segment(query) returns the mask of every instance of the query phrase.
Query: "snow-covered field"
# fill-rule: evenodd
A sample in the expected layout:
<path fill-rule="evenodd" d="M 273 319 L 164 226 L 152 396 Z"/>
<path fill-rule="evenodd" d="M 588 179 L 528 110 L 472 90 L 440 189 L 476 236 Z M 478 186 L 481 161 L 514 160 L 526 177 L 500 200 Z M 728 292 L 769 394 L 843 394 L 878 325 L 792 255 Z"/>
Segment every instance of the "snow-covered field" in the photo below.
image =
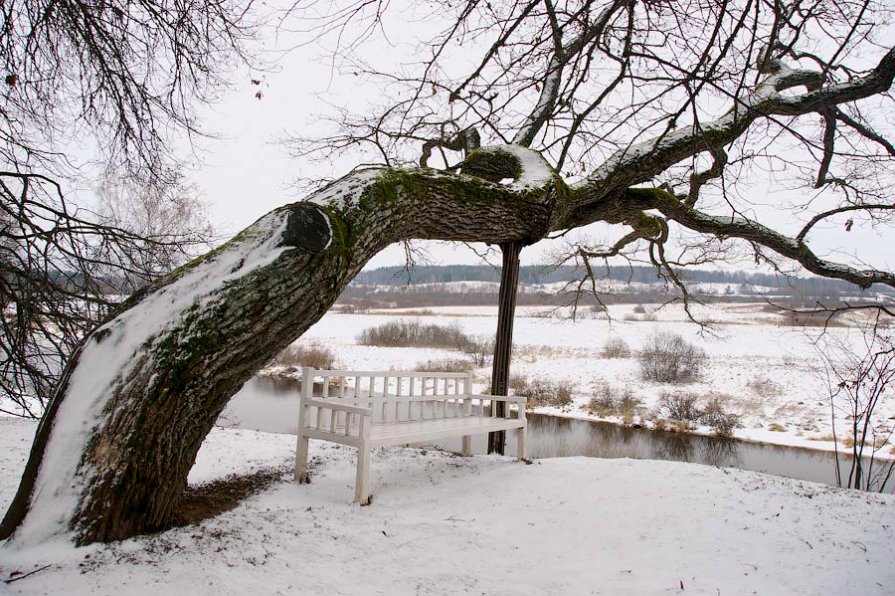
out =
<path fill-rule="evenodd" d="M 374 505 L 362 508 L 352 505 L 355 450 L 312 441 L 313 484 L 295 486 L 287 476 L 232 510 L 198 524 L 114 544 L 75 548 L 63 542 L 22 550 L 11 544 L 0 545 L 0 593 L 89 595 L 196 594 L 492 594 L 892 594 L 895 577 L 890 555 L 895 545 L 895 496 L 873 495 L 742 471 L 666 462 L 574 458 L 543 460 L 527 466 L 499 456 L 462 458 L 439 452 L 395 448 L 374 455 Z M 293 437 L 240 430 L 214 430 L 202 448 L 190 482 L 210 481 L 230 474 L 289 467 L 293 457 Z M 10 501 L 36 425 L 30 422 L 0 418 L 0 509 Z"/>
<path fill-rule="evenodd" d="M 615 396 L 627 390 L 639 401 L 643 416 L 634 420 L 648 427 L 663 414 L 658 406 L 663 393 L 686 391 L 704 397 L 719 396 L 728 410 L 741 416 L 742 426 L 734 432 L 737 438 L 818 449 L 833 449 L 829 398 L 823 367 L 815 343 L 824 332 L 831 339 L 857 335 L 857 330 L 836 326 L 824 328 L 782 325 L 782 316 L 765 311 L 762 304 L 720 304 L 694 310 L 698 318 L 711 321 L 711 327 L 705 330 L 688 320 L 682 308 L 673 305 L 657 310 L 655 305 L 645 305 L 645 313 L 635 313 L 631 305 L 610 305 L 608 319 L 583 308 L 575 322 L 541 307 L 519 307 L 515 323 L 512 374 L 572 383 L 574 404 L 564 408 L 539 408 L 540 413 L 623 422 L 619 415 L 600 418 L 584 409 L 594 394 L 607 385 Z M 422 361 L 464 358 L 460 352 L 449 350 L 357 346 L 356 337 L 362 330 L 400 317 L 445 325 L 458 325 L 466 334 L 492 338 L 496 328 L 496 307 L 457 306 L 402 311 L 398 309 L 371 314 L 328 314 L 300 339 L 299 344 L 320 344 L 334 351 L 339 368 L 369 370 L 411 370 Z M 642 380 L 635 354 L 656 332 L 670 332 L 703 349 L 708 356 L 698 381 L 673 385 Z M 609 338 L 622 338 L 632 351 L 627 358 L 606 358 L 600 353 Z M 895 399 L 879 406 L 879 419 L 890 426 L 895 418 Z M 490 367 L 476 369 L 477 390 L 487 390 Z M 841 419 L 837 431 L 839 439 L 850 439 Z M 892 445 L 884 447 L 879 455 L 895 454 Z M 695 431 L 712 432 L 706 426 Z"/>

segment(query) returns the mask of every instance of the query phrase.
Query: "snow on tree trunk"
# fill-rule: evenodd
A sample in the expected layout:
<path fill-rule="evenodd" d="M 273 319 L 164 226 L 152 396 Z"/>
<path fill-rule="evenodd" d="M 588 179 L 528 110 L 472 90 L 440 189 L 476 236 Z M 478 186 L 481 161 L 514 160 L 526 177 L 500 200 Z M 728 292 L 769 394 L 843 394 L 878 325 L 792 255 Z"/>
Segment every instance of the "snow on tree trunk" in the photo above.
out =
<path fill-rule="evenodd" d="M 308 201 L 291 204 L 270 212 L 225 245 L 177 271 L 163 281 L 129 298 L 106 322 L 91 333 L 67 367 L 50 408 L 40 426 L 19 490 L 0 528 L 0 539 L 14 534 L 20 543 L 35 543 L 69 532 L 79 544 L 120 539 L 164 527 L 181 497 L 200 445 L 231 397 L 267 361 L 319 320 L 365 263 L 388 244 L 410 238 L 498 242 L 535 240 L 544 236 L 556 197 L 549 168 L 536 154 L 515 148 L 493 152 L 503 158 L 513 154 L 515 183 L 503 186 L 474 176 L 446 174 L 431 170 L 371 169 L 357 172 L 315 193 Z"/>

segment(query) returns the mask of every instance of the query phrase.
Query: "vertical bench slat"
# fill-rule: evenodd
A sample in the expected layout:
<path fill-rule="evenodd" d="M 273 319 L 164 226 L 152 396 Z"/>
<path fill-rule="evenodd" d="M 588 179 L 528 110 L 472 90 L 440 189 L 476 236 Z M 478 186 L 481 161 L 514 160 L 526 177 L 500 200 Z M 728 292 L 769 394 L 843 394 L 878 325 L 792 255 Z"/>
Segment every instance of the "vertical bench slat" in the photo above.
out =
<path fill-rule="evenodd" d="M 389 422 L 389 412 L 391 404 L 389 397 L 388 384 L 389 386 L 389 377 L 385 376 L 383 378 L 382 405 L 382 422 Z"/>
<path fill-rule="evenodd" d="M 400 401 L 401 377 L 395 377 L 395 394 L 396 398 L 394 401 L 394 418 L 396 422 L 401 421 L 400 412 L 399 413 Z"/>
<path fill-rule="evenodd" d="M 413 397 L 415 393 L 415 387 L 416 377 L 410 376 L 408 380 L 409 388 L 409 392 L 408 396 Z M 413 402 L 408 400 L 408 420 L 414 420 L 412 409 L 413 407 Z"/>

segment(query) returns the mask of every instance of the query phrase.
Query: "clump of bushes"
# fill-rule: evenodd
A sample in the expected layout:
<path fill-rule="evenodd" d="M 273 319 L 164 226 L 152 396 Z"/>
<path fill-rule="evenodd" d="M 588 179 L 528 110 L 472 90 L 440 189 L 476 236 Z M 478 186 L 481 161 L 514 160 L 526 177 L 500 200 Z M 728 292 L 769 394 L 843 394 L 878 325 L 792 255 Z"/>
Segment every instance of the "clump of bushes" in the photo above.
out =
<path fill-rule="evenodd" d="M 686 382 L 696 379 L 700 373 L 706 358 L 705 352 L 699 348 L 687 342 L 679 335 L 665 332 L 661 332 L 650 337 L 644 347 L 638 354 L 642 378 L 646 380 L 668 383 L 679 383 Z"/>
<path fill-rule="evenodd" d="M 661 397 L 659 403 L 660 408 L 668 418 L 681 421 L 697 421 L 701 414 L 701 409 L 699 406 L 699 396 L 694 393 L 664 393 Z"/>
<path fill-rule="evenodd" d="M 635 396 L 627 386 L 620 393 L 607 382 L 602 382 L 586 406 L 589 413 L 603 418 L 613 416 L 629 418 L 637 414 L 641 408 L 641 400 Z"/>
<path fill-rule="evenodd" d="M 536 407 L 549 406 L 556 407 L 566 407 L 572 404 L 572 385 L 566 381 L 553 382 L 549 380 L 537 379 L 530 381 L 524 378 L 512 376 L 509 383 L 510 388 L 514 390 L 514 394 L 527 397 L 527 407 Z"/>
<path fill-rule="evenodd" d="M 330 370 L 335 368 L 335 356 L 333 352 L 325 347 L 313 345 L 312 346 L 290 345 L 273 359 L 270 365 L 295 368 L 310 367 L 317 369 Z"/>
<path fill-rule="evenodd" d="M 415 320 L 394 320 L 363 330 L 357 338 L 358 343 L 362 345 L 385 347 L 425 347 L 457 350 L 469 354 L 476 366 L 484 366 L 494 350 L 493 339 L 470 336 L 463 332 L 457 324 L 449 325 L 423 324 Z"/>
<path fill-rule="evenodd" d="M 729 398 L 719 395 L 710 395 L 706 397 L 687 392 L 679 392 L 675 393 L 666 393 L 661 396 L 659 403 L 660 412 L 667 418 L 677 422 L 685 423 L 688 427 L 693 423 L 700 423 L 711 427 L 718 436 L 731 437 L 735 429 L 740 426 L 740 416 L 732 412 L 727 411 L 725 403 Z"/>
<path fill-rule="evenodd" d="M 612 337 L 606 341 L 601 352 L 601 356 L 604 358 L 626 358 L 630 356 L 631 351 L 628 344 L 621 338 L 617 337 Z"/>
<path fill-rule="evenodd" d="M 447 326 L 434 324 L 422 324 L 418 321 L 412 320 L 394 320 L 363 330 L 357 338 L 359 344 L 369 346 L 392 347 L 420 347 L 439 348 L 463 350 L 468 346 L 473 343 L 473 339 L 462 331 L 458 325 Z"/>

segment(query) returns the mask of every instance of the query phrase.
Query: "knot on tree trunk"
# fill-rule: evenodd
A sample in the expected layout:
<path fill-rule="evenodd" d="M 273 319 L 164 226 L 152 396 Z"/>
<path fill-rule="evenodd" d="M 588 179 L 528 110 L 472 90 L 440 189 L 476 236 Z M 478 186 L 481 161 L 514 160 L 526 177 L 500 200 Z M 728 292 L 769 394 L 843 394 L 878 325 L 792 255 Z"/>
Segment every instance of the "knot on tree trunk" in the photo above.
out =
<path fill-rule="evenodd" d="M 306 249 L 311 252 L 319 252 L 325 249 L 330 245 L 332 238 L 332 231 L 327 216 L 315 205 L 308 203 L 295 203 L 289 207 L 289 211 L 286 227 L 282 234 L 283 245 Z"/>

